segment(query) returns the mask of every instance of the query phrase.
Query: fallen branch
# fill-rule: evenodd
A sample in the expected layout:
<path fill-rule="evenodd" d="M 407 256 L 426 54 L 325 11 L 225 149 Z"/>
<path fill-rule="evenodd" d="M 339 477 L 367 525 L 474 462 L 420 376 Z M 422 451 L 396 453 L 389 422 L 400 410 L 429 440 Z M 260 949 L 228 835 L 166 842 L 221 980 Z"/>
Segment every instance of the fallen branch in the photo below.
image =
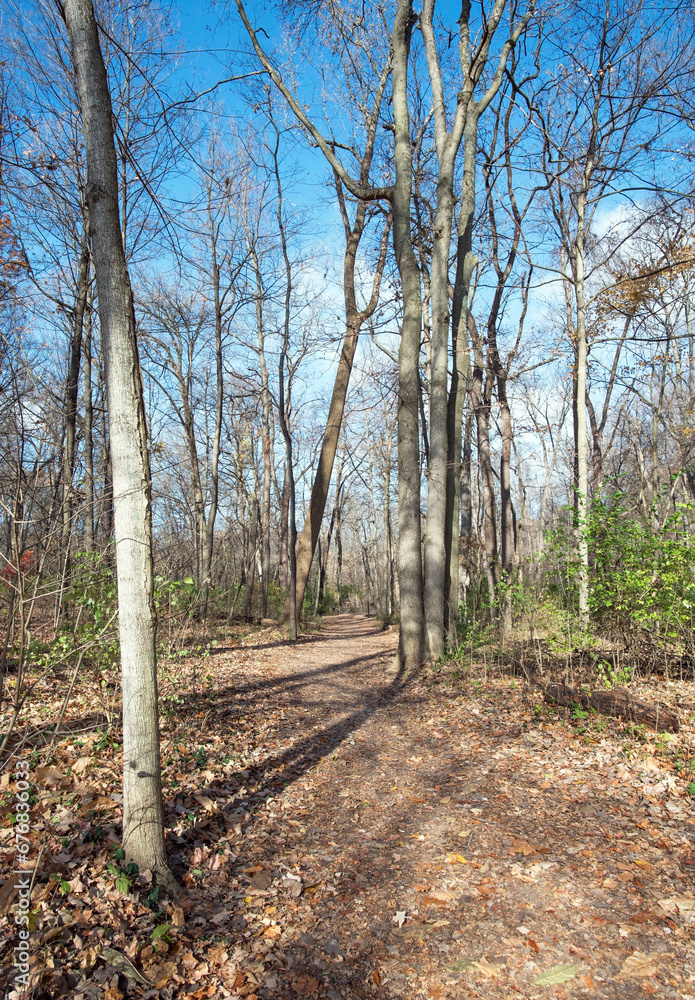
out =
<path fill-rule="evenodd" d="M 602 714 L 643 724 L 656 731 L 678 732 L 679 728 L 679 720 L 675 712 L 658 702 L 646 703 L 634 698 L 626 688 L 620 687 L 610 690 L 589 692 L 575 689 L 563 684 L 551 683 L 546 685 L 538 685 L 542 688 L 546 700 L 565 705 L 579 705 L 585 709 L 591 709 Z"/>

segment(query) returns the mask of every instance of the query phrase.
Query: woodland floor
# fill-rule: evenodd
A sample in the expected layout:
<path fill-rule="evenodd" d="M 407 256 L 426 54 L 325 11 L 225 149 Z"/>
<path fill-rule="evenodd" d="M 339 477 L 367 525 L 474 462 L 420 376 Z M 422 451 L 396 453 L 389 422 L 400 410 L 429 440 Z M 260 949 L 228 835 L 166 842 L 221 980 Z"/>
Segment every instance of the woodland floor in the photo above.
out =
<path fill-rule="evenodd" d="M 148 872 L 116 885 L 120 770 L 118 728 L 100 724 L 93 710 L 116 696 L 84 684 L 51 762 L 35 769 L 34 838 L 47 846 L 31 899 L 37 922 L 31 943 L 36 995 L 82 997 L 86 1000 L 162 997 L 333 998 L 570 998 L 695 997 L 695 818 L 680 764 L 695 756 L 693 684 L 658 682 L 661 698 L 683 707 L 681 734 L 670 738 L 631 733 L 614 719 L 581 724 L 562 709 L 534 708 L 520 678 L 498 673 L 427 671 L 402 684 L 390 667 L 397 636 L 360 615 L 325 618 L 321 632 L 290 646 L 277 629 L 265 628 L 223 642 L 202 660 L 193 656 L 162 666 L 163 750 L 167 826 L 172 862 L 184 889 L 177 899 L 155 898 Z M 5 989 L 16 935 L 9 920 L 0 926 Z M 0 858 L 7 873 L 15 864 L 12 828 L 0 829 Z M 47 739 L 36 719 L 23 733 L 43 753 Z M 552 969 L 557 984 L 533 982 Z M 9 771 L 0 785 L 10 802 Z M 11 899 L 0 888 L 0 904 L 7 910 Z"/>

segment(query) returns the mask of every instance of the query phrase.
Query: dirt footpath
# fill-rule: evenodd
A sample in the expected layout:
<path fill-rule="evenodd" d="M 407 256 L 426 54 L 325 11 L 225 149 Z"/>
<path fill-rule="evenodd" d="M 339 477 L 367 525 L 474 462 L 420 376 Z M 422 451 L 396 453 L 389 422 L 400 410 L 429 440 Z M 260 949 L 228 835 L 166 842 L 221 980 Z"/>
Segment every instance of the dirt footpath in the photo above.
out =
<path fill-rule="evenodd" d="M 241 824 L 214 900 L 209 899 L 215 873 L 194 886 L 188 914 L 222 935 L 228 966 L 240 970 L 223 984 L 233 994 L 262 997 L 552 997 L 687 997 L 695 995 L 695 947 L 693 943 L 693 815 L 669 764 L 648 745 L 640 756 L 627 759 L 622 744 L 610 735 L 580 739 L 564 719 L 539 722 L 512 679 L 492 682 L 473 697 L 431 686 L 418 677 L 403 687 L 389 668 L 397 639 L 363 617 L 346 615 L 326 619 L 322 633 L 293 647 L 248 647 L 248 655 L 265 657 L 248 670 L 246 688 L 214 711 L 264 719 L 262 748 L 243 770 L 244 787 L 232 797 Z M 198 831 L 200 865 L 210 853 L 202 830 Z"/>
<path fill-rule="evenodd" d="M 176 900 L 158 894 L 150 873 L 119 869 L 121 753 L 117 723 L 104 733 L 84 728 L 101 694 L 83 688 L 73 700 L 73 734 L 61 737 L 31 814 L 46 850 L 34 891 L 31 969 L 37 997 L 78 997 L 82 1000 L 246 998 L 250 1000 L 468 998 L 695 998 L 695 857 L 692 801 L 693 718 L 683 709 L 680 735 L 656 737 L 599 717 L 572 721 L 568 712 L 531 703 L 519 678 L 475 664 L 445 665 L 401 681 L 390 668 L 397 638 L 362 616 L 344 615 L 325 620 L 322 632 L 290 645 L 279 628 L 231 629 L 208 651 L 162 662 L 160 670 L 165 811 L 170 859 L 184 890 Z M 7 987 L 16 932 L 8 919 L 0 923 L 0 989 Z M 14 865 L 13 830 L 1 829 L 0 858 L 8 870 Z M 661 682 L 661 692 L 685 706 L 693 691 Z"/>

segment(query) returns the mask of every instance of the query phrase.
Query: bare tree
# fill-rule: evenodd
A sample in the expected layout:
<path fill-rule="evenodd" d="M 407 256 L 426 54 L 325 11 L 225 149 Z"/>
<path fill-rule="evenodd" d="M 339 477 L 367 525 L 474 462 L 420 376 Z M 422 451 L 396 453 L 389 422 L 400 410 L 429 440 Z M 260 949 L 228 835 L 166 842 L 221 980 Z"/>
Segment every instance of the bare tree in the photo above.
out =
<path fill-rule="evenodd" d="M 123 245 L 118 206 L 118 178 L 113 132 L 113 115 L 107 77 L 91 0 L 67 0 L 63 8 L 74 64 L 83 119 L 87 167 L 87 193 L 100 318 L 105 357 L 113 477 L 122 678 L 124 783 L 123 788 L 123 846 L 128 859 L 157 873 L 161 880 L 170 884 L 164 841 L 156 661 L 156 622 L 153 593 L 151 485 L 143 393 L 136 338 L 132 290 Z"/>

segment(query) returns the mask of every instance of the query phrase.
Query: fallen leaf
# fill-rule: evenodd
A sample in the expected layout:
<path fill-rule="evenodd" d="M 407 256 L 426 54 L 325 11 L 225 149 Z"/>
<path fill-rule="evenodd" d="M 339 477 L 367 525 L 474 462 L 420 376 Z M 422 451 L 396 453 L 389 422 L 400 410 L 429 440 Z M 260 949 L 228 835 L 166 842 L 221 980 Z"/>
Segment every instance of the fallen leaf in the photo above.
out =
<path fill-rule="evenodd" d="M 676 896 L 664 899 L 658 901 L 659 905 L 666 913 L 674 914 L 679 914 L 685 918 L 686 922 L 691 923 L 695 918 L 695 898 L 689 897 L 679 897 Z"/>
<path fill-rule="evenodd" d="M 577 965 L 557 965 L 548 970 L 537 977 L 532 981 L 532 985 L 537 986 L 548 986 L 559 985 L 575 978 L 577 971 Z"/>
<path fill-rule="evenodd" d="M 538 853 L 537 848 L 525 840 L 517 838 L 513 838 L 512 845 L 510 849 L 510 853 L 515 853 L 527 856 Z"/>
<path fill-rule="evenodd" d="M 12 904 L 14 897 L 17 893 L 19 888 L 16 884 L 17 880 L 14 875 L 10 875 L 0 888 L 0 912 L 7 911 Z"/>
<path fill-rule="evenodd" d="M 461 854 L 455 853 L 448 853 L 446 856 L 446 861 L 449 863 L 454 863 L 467 864 L 466 859 Z"/>
<path fill-rule="evenodd" d="M 456 897 L 454 893 L 448 890 L 431 890 L 423 899 L 423 905 L 429 905 L 439 903 L 445 903 L 453 901 Z"/>
<path fill-rule="evenodd" d="M 177 966 L 175 962 L 171 961 L 165 961 L 160 964 L 148 967 L 148 973 L 152 978 L 156 989 L 160 990 L 165 988 L 173 976 L 177 971 Z"/>
<path fill-rule="evenodd" d="M 50 787 L 54 787 L 70 781 L 59 769 L 53 765 L 48 765 L 41 767 L 37 767 L 34 772 L 34 777 L 36 785 L 46 785 Z"/>
<path fill-rule="evenodd" d="M 95 945 L 83 950 L 80 955 L 80 968 L 89 971 L 94 967 L 101 951 L 101 945 Z"/>
<path fill-rule="evenodd" d="M 219 944 L 208 949 L 206 956 L 208 962 L 215 966 L 221 965 L 226 962 L 229 956 L 223 945 Z"/>
<path fill-rule="evenodd" d="M 292 982 L 291 987 L 299 996 L 307 996 L 311 995 L 317 991 L 319 986 L 319 982 L 316 978 L 306 975 L 302 975 Z"/>
<path fill-rule="evenodd" d="M 502 968 L 491 963 L 484 957 L 475 961 L 474 968 L 486 977 L 490 978 L 498 976 Z"/>
<path fill-rule="evenodd" d="M 401 910 L 396 912 L 391 921 L 396 924 L 399 928 L 402 927 L 405 922 L 406 918 L 406 911 Z"/>
<path fill-rule="evenodd" d="M 260 872 L 253 877 L 250 881 L 250 886 L 255 889 L 260 890 L 266 890 L 272 885 L 272 878 L 268 872 Z"/>
<path fill-rule="evenodd" d="M 82 882 L 79 876 L 75 876 L 73 879 L 68 882 L 69 887 L 73 893 L 79 893 L 85 891 L 86 887 Z"/>
<path fill-rule="evenodd" d="M 475 965 L 475 960 L 472 958 L 465 957 L 456 961 L 449 967 L 451 971 L 457 973 L 466 971 Z"/>
<path fill-rule="evenodd" d="M 216 803 L 209 797 L 201 794 L 195 794 L 194 797 L 199 804 L 207 811 L 212 812 L 216 811 L 217 809 Z"/>
<path fill-rule="evenodd" d="M 150 986 L 152 985 L 135 967 L 128 957 L 116 950 L 109 947 L 103 947 L 99 957 L 103 959 L 108 964 L 113 966 L 126 977 L 131 978 L 143 985 Z"/>
<path fill-rule="evenodd" d="M 173 927 L 183 927 L 185 923 L 185 917 L 183 909 L 180 907 L 175 906 L 173 909 L 171 922 Z"/>
<path fill-rule="evenodd" d="M 639 951 L 635 951 L 632 955 L 628 956 L 623 963 L 620 974 L 630 977 L 636 978 L 655 975 L 659 967 L 659 953 L 643 953 Z"/>

